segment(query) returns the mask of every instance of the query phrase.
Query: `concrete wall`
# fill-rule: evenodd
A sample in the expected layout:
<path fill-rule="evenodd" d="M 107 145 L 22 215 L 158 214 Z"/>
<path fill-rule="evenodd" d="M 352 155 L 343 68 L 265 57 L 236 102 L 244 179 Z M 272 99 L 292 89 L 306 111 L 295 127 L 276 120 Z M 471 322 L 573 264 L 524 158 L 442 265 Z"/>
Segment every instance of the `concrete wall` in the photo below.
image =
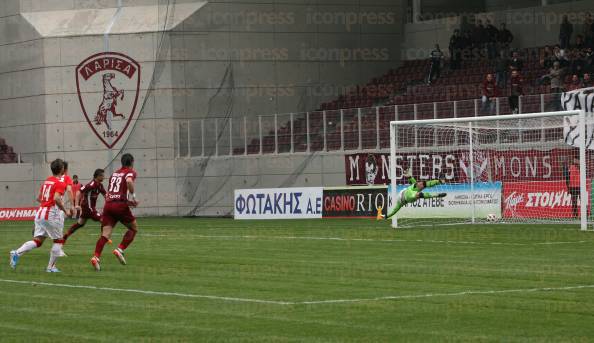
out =
<path fill-rule="evenodd" d="M 19 147 L 19 152 L 30 153 L 44 144 L 45 132 L 42 125 L 45 121 L 45 81 L 44 42 L 34 28 L 30 25 L 19 14 L 19 2 L 10 0 L 3 3 L 0 9 L 0 55 L 0 113 L 2 113 L 2 122 L 0 130 L 0 136 L 8 140 L 11 144 Z"/>
<path fill-rule="evenodd" d="M 108 172 L 118 167 L 120 153 L 129 152 L 135 155 L 138 174 L 138 193 L 142 205 L 135 213 L 152 215 L 227 214 L 232 211 L 232 190 L 240 186 L 258 187 L 340 185 L 344 183 L 343 155 L 256 157 L 177 159 L 175 147 L 175 122 L 188 118 L 253 118 L 257 115 L 312 110 L 324 100 L 336 98 L 344 89 L 364 82 L 398 65 L 400 58 L 398 50 L 402 40 L 402 6 L 387 0 L 322 1 L 298 3 L 282 1 L 176 1 L 176 7 L 167 7 L 164 0 L 121 0 L 123 8 L 117 10 L 117 0 L 8 0 L 0 4 L 0 133 L 28 163 L 20 166 L 0 165 L 0 206 L 30 206 L 40 181 L 49 174 L 48 162 L 58 157 L 70 161 L 70 172 L 87 181 L 95 168 L 106 168 Z M 87 57 L 107 50 L 124 53 L 139 62 L 142 70 L 138 106 L 128 130 L 112 149 L 107 149 L 92 132 L 82 112 L 75 82 L 77 65 Z M 98 84 L 85 97 L 102 97 L 102 86 Z M 126 88 L 126 103 L 135 90 Z M 346 21 L 354 14 L 355 22 Z"/>
<path fill-rule="evenodd" d="M 36 206 L 35 195 L 38 190 L 37 187 L 31 180 L 35 179 L 33 164 L 28 163 L 24 164 L 6 164 L 1 166 L 0 197 L 0 208 L 11 207 L 32 207 Z"/>
<path fill-rule="evenodd" d="M 227 114 L 227 109 L 232 101 L 234 115 L 248 115 L 295 112 L 315 109 L 325 100 L 336 98 L 342 89 L 363 83 L 397 65 L 400 61 L 399 44 L 402 39 L 402 8 L 392 1 L 378 0 L 371 1 L 351 0 L 342 2 L 326 1 L 291 3 L 276 1 L 250 2 L 242 1 L 211 2 L 199 13 L 183 23 L 171 37 L 173 68 L 183 74 L 177 81 L 185 85 L 186 93 L 178 97 L 174 97 L 177 116 L 197 117 L 220 116 Z M 364 18 L 352 23 L 345 21 L 344 15 L 355 15 L 364 13 L 385 14 L 388 23 L 380 24 Z M 222 80 L 226 72 L 232 73 L 232 80 Z M 233 88 L 233 95 L 229 96 L 229 88 Z M 337 89 L 328 91 L 329 85 Z M 371 56 L 360 56 L 363 52 Z"/>
<path fill-rule="evenodd" d="M 256 188 L 338 186 L 345 186 L 345 168 L 344 155 L 340 153 L 323 153 L 308 155 L 277 155 L 225 157 L 195 160 L 188 159 L 184 160 L 180 159 L 176 163 L 176 168 L 179 192 L 178 205 L 181 214 L 204 215 L 226 215 L 233 212 L 233 189 Z"/>
<path fill-rule="evenodd" d="M 552 5 L 544 7 L 535 7 L 495 11 L 477 15 L 482 18 L 489 18 L 496 23 L 506 22 L 509 29 L 515 37 L 512 47 L 533 47 L 558 44 L 559 25 L 563 14 L 570 13 L 576 14 L 576 19 L 580 22 L 579 16 L 587 12 L 592 12 L 594 8 L 594 1 L 588 0 L 586 1 L 578 1 Z M 443 50 L 447 51 L 449 40 L 454 30 L 459 27 L 460 21 L 459 17 L 446 18 L 405 25 L 405 39 L 403 45 L 403 59 L 426 58 L 435 44 L 440 44 Z M 574 36 L 582 30 L 583 25 L 577 24 L 574 28 Z M 490 8 L 496 8 L 496 4 L 491 4 Z"/>

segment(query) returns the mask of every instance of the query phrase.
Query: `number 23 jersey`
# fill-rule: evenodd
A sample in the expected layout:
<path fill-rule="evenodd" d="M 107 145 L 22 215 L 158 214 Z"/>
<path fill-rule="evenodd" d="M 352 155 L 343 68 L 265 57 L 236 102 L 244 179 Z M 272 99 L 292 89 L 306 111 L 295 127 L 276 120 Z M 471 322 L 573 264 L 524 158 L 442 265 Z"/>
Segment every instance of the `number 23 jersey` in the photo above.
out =
<path fill-rule="evenodd" d="M 128 200 L 127 197 L 128 189 L 126 179 L 130 178 L 134 181 L 137 175 L 135 170 L 131 168 L 126 167 L 122 167 L 113 173 L 110 178 L 108 188 L 106 199 L 106 203 L 115 202 L 123 202 Z"/>

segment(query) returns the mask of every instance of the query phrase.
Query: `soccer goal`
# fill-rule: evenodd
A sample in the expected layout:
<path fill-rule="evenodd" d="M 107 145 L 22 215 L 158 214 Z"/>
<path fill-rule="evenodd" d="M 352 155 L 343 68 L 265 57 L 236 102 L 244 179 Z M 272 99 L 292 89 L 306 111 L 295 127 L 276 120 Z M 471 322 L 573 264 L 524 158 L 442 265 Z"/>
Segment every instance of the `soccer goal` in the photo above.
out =
<path fill-rule="evenodd" d="M 392 227 L 403 227 L 468 223 L 559 223 L 579 225 L 582 230 L 586 230 L 591 209 L 590 192 L 592 188 L 588 167 L 592 160 L 589 147 L 594 147 L 590 115 L 582 111 L 563 111 L 542 113 L 422 120 L 392 121 L 390 125 L 390 170 L 391 176 L 390 197 L 390 209 L 394 209 L 397 204 L 403 205 L 392 218 Z"/>

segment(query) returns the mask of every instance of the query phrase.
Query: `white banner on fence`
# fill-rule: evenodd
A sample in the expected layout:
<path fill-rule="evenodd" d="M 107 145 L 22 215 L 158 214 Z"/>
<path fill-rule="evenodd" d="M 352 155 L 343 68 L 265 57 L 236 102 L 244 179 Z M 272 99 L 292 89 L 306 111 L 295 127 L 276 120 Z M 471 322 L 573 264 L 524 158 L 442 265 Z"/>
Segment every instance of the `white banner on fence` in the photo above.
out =
<path fill-rule="evenodd" d="M 561 105 L 564 110 L 583 110 L 587 112 L 586 129 L 586 147 L 589 149 L 594 149 L 594 119 L 592 118 L 594 110 L 594 87 L 590 88 L 585 88 L 563 93 L 561 100 Z M 578 116 L 568 116 L 564 118 L 564 139 L 567 144 L 577 147 L 580 140 L 579 130 L 578 126 L 579 120 Z"/>
<path fill-rule="evenodd" d="M 322 208 L 323 188 L 319 187 L 310 187 L 306 188 L 288 188 L 266 189 L 243 189 L 235 190 L 234 202 L 235 206 L 234 213 L 235 219 L 293 219 L 322 218 Z"/>
<path fill-rule="evenodd" d="M 502 182 L 485 183 L 475 183 L 472 191 L 470 184 L 449 184 L 437 186 L 425 190 L 431 193 L 437 193 L 446 192 L 447 196 L 443 198 L 421 199 L 402 208 L 397 214 L 398 218 L 471 218 L 473 214 L 478 218 L 485 218 L 490 214 L 494 214 L 497 218 L 501 218 L 501 202 Z M 406 188 L 409 185 L 398 185 L 397 189 L 397 193 Z M 473 208 L 473 193 L 474 195 L 474 211 Z"/>

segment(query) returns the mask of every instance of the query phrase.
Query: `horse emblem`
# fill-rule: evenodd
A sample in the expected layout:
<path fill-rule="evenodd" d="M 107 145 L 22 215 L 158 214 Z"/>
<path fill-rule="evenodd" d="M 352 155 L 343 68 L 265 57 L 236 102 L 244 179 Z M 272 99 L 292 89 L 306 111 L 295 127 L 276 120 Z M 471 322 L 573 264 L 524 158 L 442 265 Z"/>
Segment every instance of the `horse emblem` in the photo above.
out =
<path fill-rule="evenodd" d="M 124 90 L 119 90 L 111 84 L 111 80 L 115 78 L 115 73 L 105 73 L 102 78 L 103 80 L 103 98 L 98 110 L 94 119 L 95 124 L 98 125 L 105 123 L 110 130 L 111 128 L 111 120 L 115 117 L 120 117 L 125 120 L 125 115 L 117 112 L 116 108 L 118 98 L 123 101 L 124 97 Z M 108 118 L 108 115 L 111 115 L 111 118 Z"/>
<path fill-rule="evenodd" d="M 135 114 L 139 95 L 141 66 L 134 60 L 124 54 L 113 52 L 101 53 L 89 57 L 79 64 L 76 69 L 76 79 L 78 96 L 84 116 L 95 134 L 108 148 L 112 148 L 123 136 Z"/>

